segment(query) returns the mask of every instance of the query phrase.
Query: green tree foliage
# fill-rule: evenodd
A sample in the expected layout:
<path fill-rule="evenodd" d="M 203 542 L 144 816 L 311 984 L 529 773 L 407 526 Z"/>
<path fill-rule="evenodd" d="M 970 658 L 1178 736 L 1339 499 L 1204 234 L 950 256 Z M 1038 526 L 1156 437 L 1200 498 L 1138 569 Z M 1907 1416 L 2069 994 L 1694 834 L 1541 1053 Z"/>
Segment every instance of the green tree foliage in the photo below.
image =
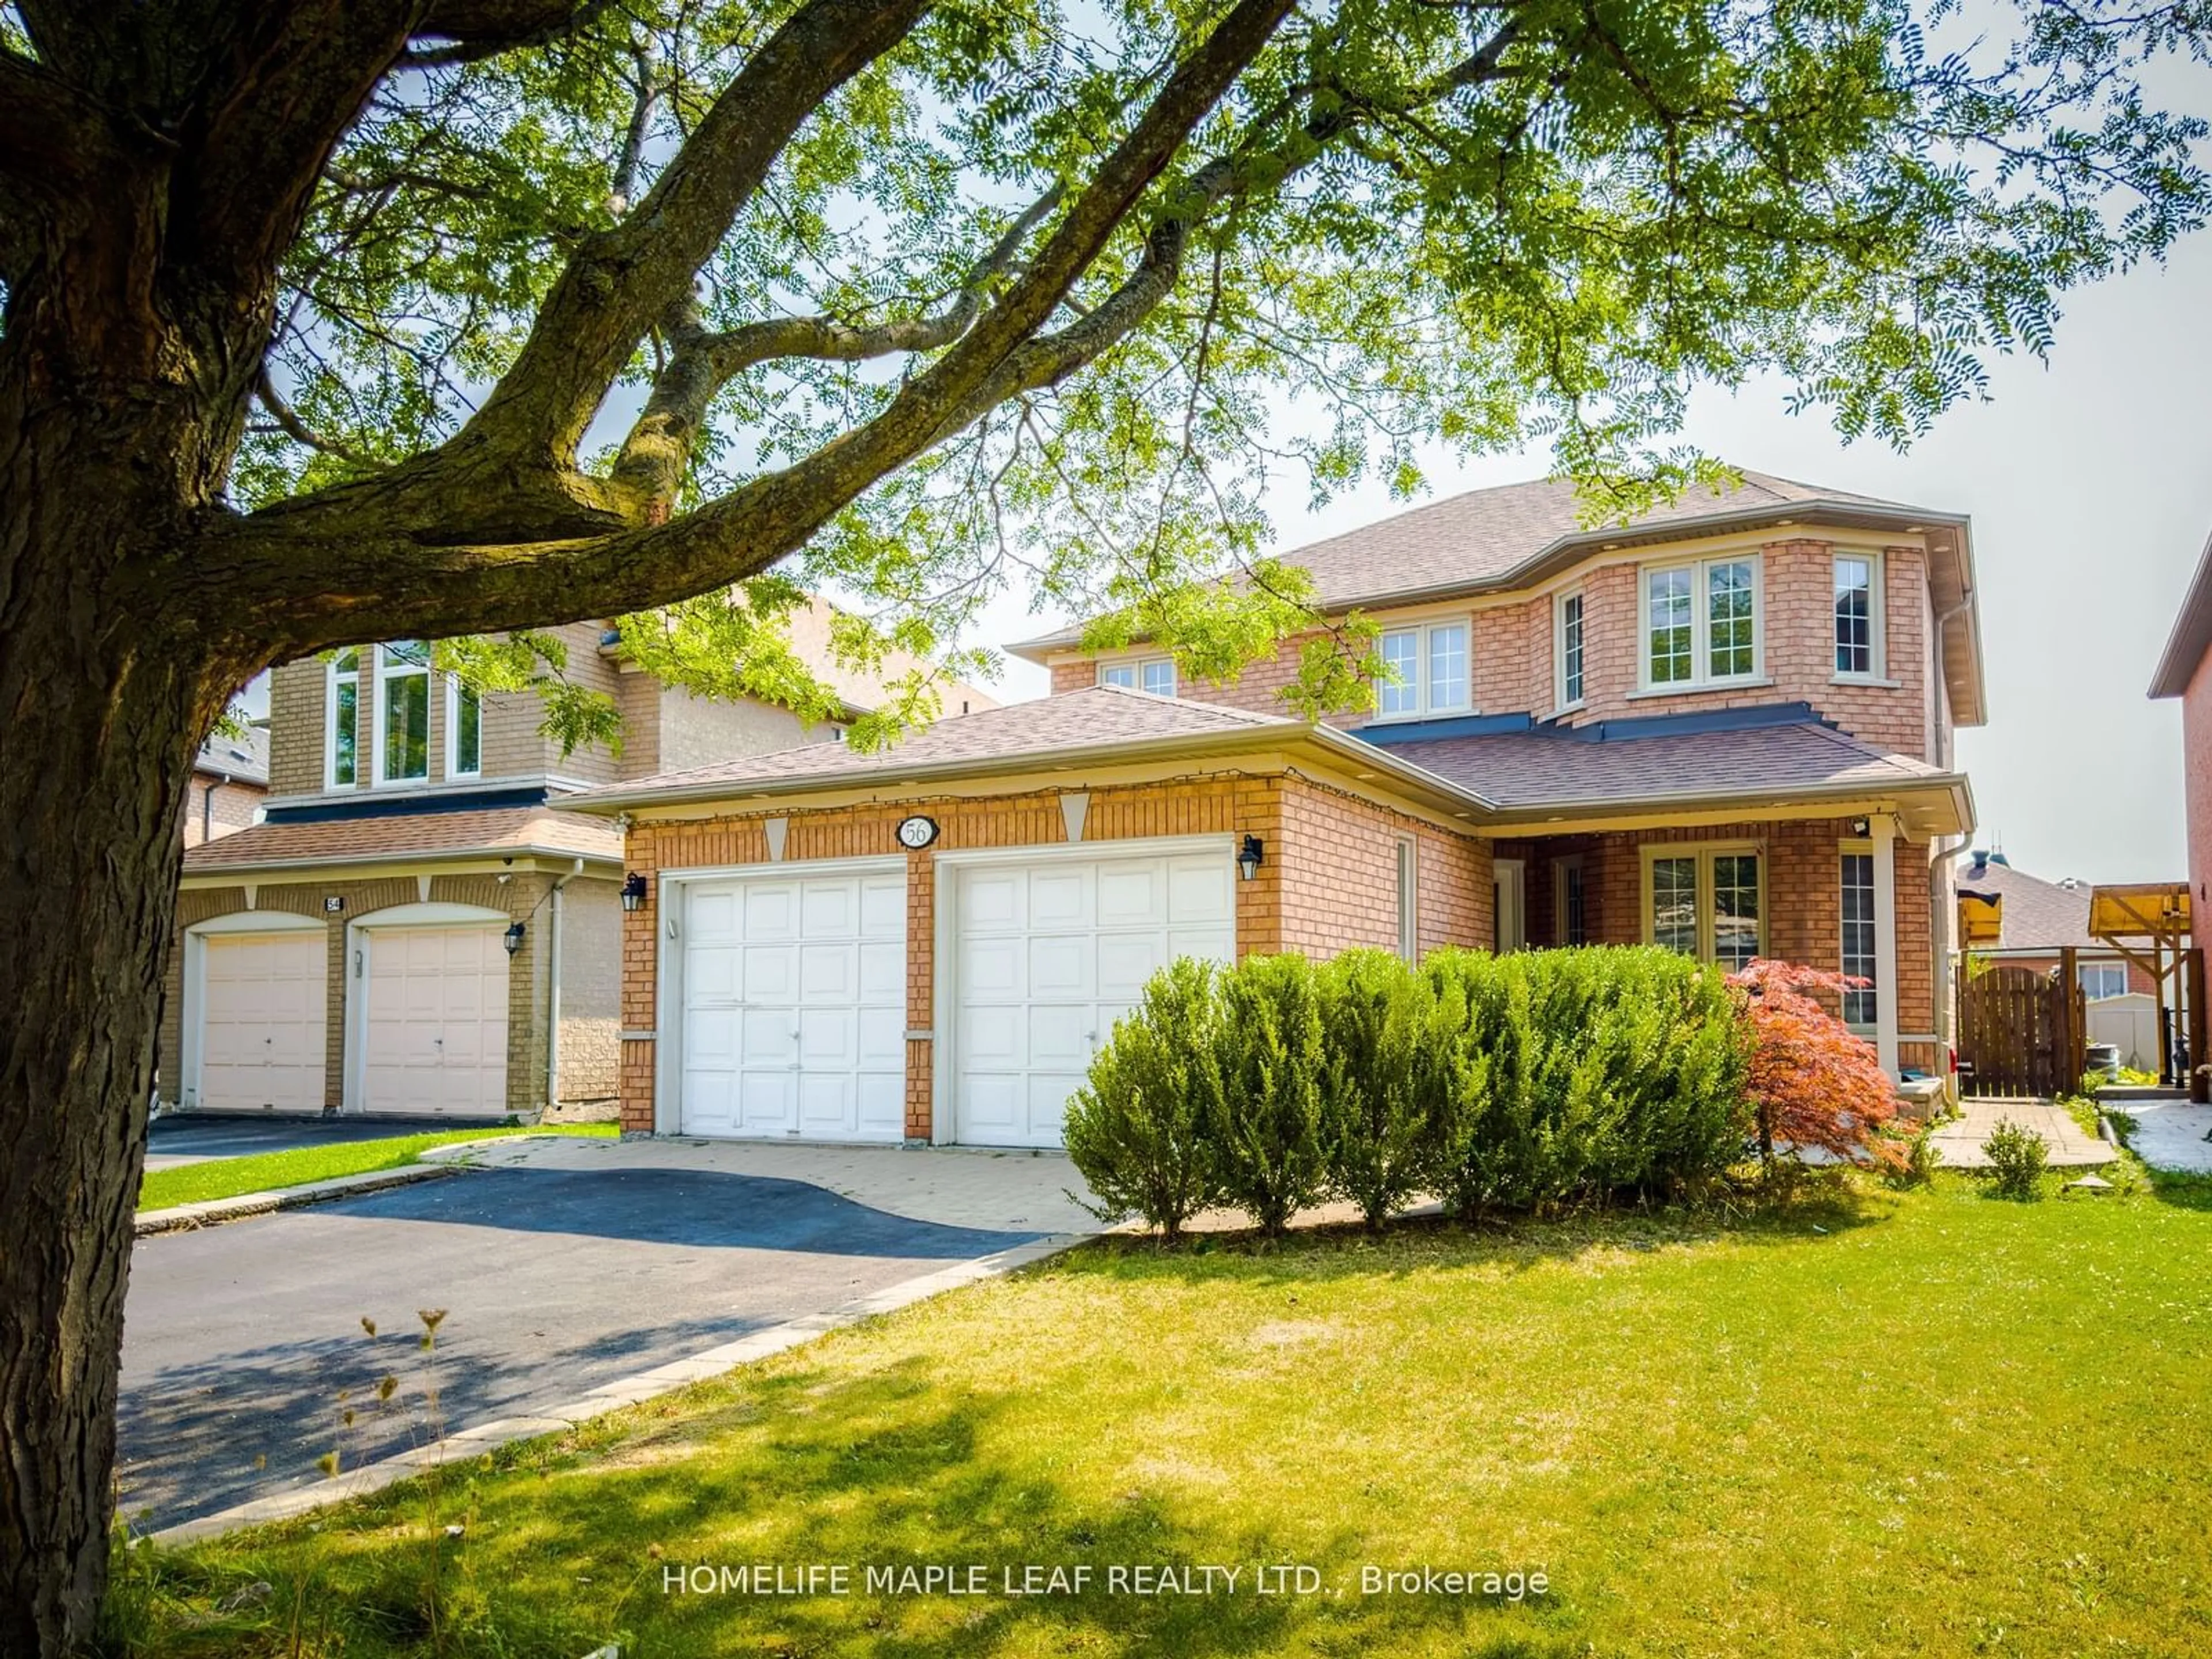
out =
<path fill-rule="evenodd" d="M 1471 455 L 1547 436 L 1602 520 L 1719 474 L 1674 440 L 1690 386 L 1777 371 L 1844 432 L 1902 444 L 1984 385 L 1990 352 L 2049 349 L 2064 289 L 2159 253 L 2204 213 L 2197 116 L 2160 110 L 2137 90 L 2145 64 L 2203 51 L 2204 6 L 1974 8 L 1885 0 L 1585 4 L 1580 0 L 1341 0 L 1289 11 L 1044 314 L 1046 326 L 925 443 L 856 479 L 792 542 L 732 549 L 710 596 L 623 620 L 631 648 L 676 682 L 820 708 L 828 695 L 777 641 L 793 588 L 824 587 L 851 602 L 837 648 L 859 664 L 896 646 L 963 674 L 992 665 L 956 642 L 979 608 L 1011 584 L 1099 620 L 1094 645 L 1146 633 L 1170 644 L 1188 681 L 1231 678 L 1286 633 L 1329 622 L 1286 696 L 1304 709 L 1360 704 L 1378 667 L 1361 620 L 1320 617 L 1302 574 L 1262 557 L 1275 491 L 1319 500 L 1370 475 L 1413 494 L 1426 441 Z M 1042 246 L 1219 7 L 1021 3 L 918 7 L 892 42 L 803 117 L 702 264 L 695 291 L 655 316 L 619 368 L 580 464 L 594 507 L 647 526 L 763 485 L 878 416 L 1034 277 Z M 637 216 L 690 155 L 714 101 L 799 8 L 632 0 L 514 52 L 416 51 L 377 90 L 338 148 L 284 270 L 284 303 L 231 492 L 247 508 L 360 480 L 446 442 L 523 352 L 568 263 Z M 936 712 L 926 675 L 854 738 L 866 745 Z M 598 728 L 550 671 L 552 726 L 570 739 Z M 797 547 L 778 580 L 748 583 Z"/>

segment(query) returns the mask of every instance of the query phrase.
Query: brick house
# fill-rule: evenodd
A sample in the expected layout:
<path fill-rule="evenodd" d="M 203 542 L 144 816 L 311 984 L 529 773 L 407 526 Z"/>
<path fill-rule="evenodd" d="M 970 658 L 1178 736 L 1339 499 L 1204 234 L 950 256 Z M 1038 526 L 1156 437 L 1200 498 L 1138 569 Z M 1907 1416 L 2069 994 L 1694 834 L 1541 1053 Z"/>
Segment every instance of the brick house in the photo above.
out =
<path fill-rule="evenodd" d="M 2148 691 L 2153 699 L 2178 698 L 2182 702 L 2185 787 L 2188 855 L 2188 881 L 2195 906 L 2212 903 L 2212 668 L 2208 668 L 2208 654 L 2212 654 L 2212 538 L 2208 540 L 2182 602 Z"/>
<path fill-rule="evenodd" d="M 181 843 L 186 849 L 253 826 L 268 793 L 269 735 L 265 724 L 249 726 L 234 738 L 219 732 L 210 737 L 195 756 L 192 773 L 179 817 Z"/>
<path fill-rule="evenodd" d="M 198 1110 L 321 1110 L 479 1117 L 542 1110 L 611 1111 L 617 1088 L 622 836 L 611 823 L 568 807 L 583 791 L 674 767 L 810 744 L 835 748 L 842 726 L 809 728 L 788 710 L 755 702 L 704 702 L 636 670 L 601 623 L 553 629 L 568 649 L 567 674 L 611 696 L 622 716 L 619 752 L 597 744 L 566 756 L 541 730 L 543 707 L 534 691 L 476 696 L 432 666 L 419 641 L 389 642 L 284 665 L 270 679 L 269 794 L 262 823 L 187 849 L 161 1042 L 162 1098 Z M 854 715 L 881 685 L 823 667 Z M 829 611 L 820 605 L 794 619 L 794 642 L 819 647 Z M 956 686 L 951 708 L 989 706 L 982 692 Z"/>
<path fill-rule="evenodd" d="M 2027 968 L 2041 974 L 2056 971 L 2063 949 L 2075 951 L 2076 977 L 2086 999 L 2092 1003 L 2131 994 L 2156 996 L 2160 988 L 2147 970 L 2089 933 L 2091 889 L 2088 884 L 2069 879 L 2053 883 L 2013 867 L 2003 854 L 1978 848 L 1960 857 L 1954 883 L 1961 896 L 1970 893 L 1996 898 L 1999 903 L 1999 933 L 1996 942 L 1970 945 L 1971 955 L 1996 965 Z"/>
<path fill-rule="evenodd" d="M 1953 769 L 1953 726 L 1984 717 L 1968 522 L 1961 517 L 1749 475 L 1735 491 L 1692 496 L 1622 529 L 1584 530 L 1571 489 L 1547 483 L 1462 495 L 1286 556 L 1313 573 L 1327 611 L 1368 615 L 1398 673 L 1376 712 L 1308 725 L 1280 712 L 1301 640 L 1226 684 L 1185 685 L 1161 651 L 1089 652 L 1074 629 L 1013 647 L 1052 671 L 1052 696 L 940 723 L 888 754 L 802 750 L 672 771 L 594 791 L 580 806 L 621 817 L 639 908 L 625 916 L 621 1118 L 628 1132 L 1048 1146 L 1097 1044 L 1157 965 L 1176 956 L 1376 945 L 1413 957 L 1448 944 L 1501 948 L 1645 939 L 1735 963 L 1763 953 L 1844 969 L 1874 982 L 1844 1010 L 1893 1073 L 1948 1063 L 1952 858 L 1973 819 L 1966 780 Z"/>

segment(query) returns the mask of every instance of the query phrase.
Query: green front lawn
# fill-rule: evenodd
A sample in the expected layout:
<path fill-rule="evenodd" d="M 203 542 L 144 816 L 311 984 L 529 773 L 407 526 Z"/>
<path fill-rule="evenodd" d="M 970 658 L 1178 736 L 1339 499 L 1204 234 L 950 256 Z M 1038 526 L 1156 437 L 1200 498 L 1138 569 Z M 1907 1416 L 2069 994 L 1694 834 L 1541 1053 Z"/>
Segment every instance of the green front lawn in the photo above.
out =
<path fill-rule="evenodd" d="M 1736 1655 L 2196 1654 L 2212 1649 L 2212 1201 L 2203 1185 L 2105 1199 L 2004 1203 L 1948 1176 L 1930 1193 L 1879 1193 L 1766 1218 L 1601 1218 L 1486 1234 L 1406 1224 L 1377 1242 L 1338 1233 L 1267 1251 L 1215 1239 L 1173 1254 L 1121 1240 L 826 1338 L 781 1358 L 448 1475 L 311 1519 L 179 1554 L 133 1553 L 116 1601 L 118 1654 L 581 1655 L 616 1640 L 624 1659 L 718 1655 Z M 849 1565 L 850 1595 L 670 1594 L 665 1571 Z M 1544 1573 L 1543 1597 L 1360 1594 L 1366 1565 Z M 1104 1591 L 1111 1567 L 1238 1565 L 1233 1592 L 1144 1596 Z M 980 1565 L 988 1595 L 866 1594 L 867 1565 Z M 1083 1595 L 1005 1595 L 1006 1569 L 1092 1569 Z M 1319 1594 L 1255 1595 L 1255 1565 L 1315 1568 Z M 262 1580 L 258 1606 L 217 1614 L 217 1600 Z M 441 1586 L 436 1638 L 423 1611 L 434 1571 Z"/>
<path fill-rule="evenodd" d="M 619 1129 L 612 1122 L 540 1127 L 498 1127 L 423 1133 L 208 1161 L 145 1173 L 137 1208 L 143 1212 L 290 1187 L 339 1176 L 391 1170 L 414 1163 L 425 1149 L 456 1142 L 527 1133 L 551 1133 L 615 1136 Z"/>

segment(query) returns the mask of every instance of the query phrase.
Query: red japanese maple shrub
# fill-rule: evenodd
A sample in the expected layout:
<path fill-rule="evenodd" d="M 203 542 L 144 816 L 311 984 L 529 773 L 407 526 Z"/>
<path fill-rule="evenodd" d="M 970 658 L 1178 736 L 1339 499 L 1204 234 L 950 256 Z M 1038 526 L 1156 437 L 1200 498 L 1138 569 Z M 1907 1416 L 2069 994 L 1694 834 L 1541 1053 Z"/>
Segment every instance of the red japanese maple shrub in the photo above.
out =
<path fill-rule="evenodd" d="M 1815 1146 L 1838 1157 L 1901 1167 L 1905 1160 L 1897 1144 L 1881 1133 L 1898 1109 L 1894 1087 L 1872 1047 L 1812 996 L 1814 992 L 1842 993 L 1868 981 L 1787 962 L 1759 959 L 1730 977 L 1729 983 L 1743 994 L 1743 1018 L 1751 1040 L 1746 1089 L 1755 1107 L 1762 1160 L 1771 1166 L 1778 1145 L 1800 1151 Z"/>

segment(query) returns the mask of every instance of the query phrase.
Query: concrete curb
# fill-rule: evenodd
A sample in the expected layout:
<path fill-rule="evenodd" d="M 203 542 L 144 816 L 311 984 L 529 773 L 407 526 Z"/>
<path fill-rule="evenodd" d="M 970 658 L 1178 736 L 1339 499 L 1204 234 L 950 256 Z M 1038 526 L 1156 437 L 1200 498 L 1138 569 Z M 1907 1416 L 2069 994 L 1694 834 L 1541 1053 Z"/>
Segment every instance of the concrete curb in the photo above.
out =
<path fill-rule="evenodd" d="M 1000 1277 L 1103 1236 L 1094 1232 L 1053 1235 L 909 1279 L 825 1311 L 781 1323 L 605 1385 L 544 1413 L 495 1419 L 449 1434 L 441 1440 L 309 1486 L 280 1492 L 144 1535 L 157 1546 L 172 1547 L 198 1541 L 244 1528 L 283 1520 L 384 1488 L 443 1464 L 476 1458 L 504 1445 L 563 1432 L 592 1418 L 663 1395 L 803 1345 L 827 1333 L 908 1306 L 950 1291 Z"/>
<path fill-rule="evenodd" d="M 469 1166 L 458 1163 L 417 1163 L 387 1170 L 333 1178 L 285 1188 L 140 1212 L 134 1220 L 134 1235 L 137 1237 L 196 1229 L 447 1176 Z"/>

